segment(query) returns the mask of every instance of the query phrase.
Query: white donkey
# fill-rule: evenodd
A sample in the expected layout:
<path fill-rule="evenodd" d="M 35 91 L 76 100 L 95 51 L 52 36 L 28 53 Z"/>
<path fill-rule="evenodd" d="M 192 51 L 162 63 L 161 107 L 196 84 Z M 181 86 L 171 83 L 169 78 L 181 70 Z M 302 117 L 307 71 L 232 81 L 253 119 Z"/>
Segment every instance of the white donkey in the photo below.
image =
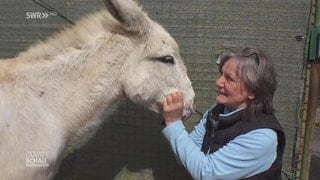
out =
<path fill-rule="evenodd" d="M 143 105 L 156 112 L 161 112 L 161 104 L 165 96 L 176 90 L 184 92 L 186 115 L 192 111 L 194 93 L 176 42 L 161 26 L 149 18 L 133 0 L 105 0 L 106 8 L 105 9 L 77 22 L 75 26 L 53 36 L 44 42 L 35 45 L 14 58 L 0 60 L 0 179 L 9 180 L 25 180 L 48 179 L 52 178 L 60 163 L 66 148 L 75 137 L 86 132 L 90 127 L 100 125 L 103 113 L 110 104 L 123 97 L 127 98 L 135 103 Z"/>

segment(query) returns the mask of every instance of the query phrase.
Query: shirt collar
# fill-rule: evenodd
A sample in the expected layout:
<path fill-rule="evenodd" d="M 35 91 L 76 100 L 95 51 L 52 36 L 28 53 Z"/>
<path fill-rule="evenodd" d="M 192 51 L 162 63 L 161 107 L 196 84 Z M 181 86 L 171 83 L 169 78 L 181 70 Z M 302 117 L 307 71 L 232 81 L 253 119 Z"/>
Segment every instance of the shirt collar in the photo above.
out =
<path fill-rule="evenodd" d="M 235 110 L 230 112 L 225 106 L 223 113 L 218 115 L 221 117 L 226 117 L 236 113 L 237 112 L 241 111 L 241 110 L 245 109 L 245 107 L 239 108 Z"/>

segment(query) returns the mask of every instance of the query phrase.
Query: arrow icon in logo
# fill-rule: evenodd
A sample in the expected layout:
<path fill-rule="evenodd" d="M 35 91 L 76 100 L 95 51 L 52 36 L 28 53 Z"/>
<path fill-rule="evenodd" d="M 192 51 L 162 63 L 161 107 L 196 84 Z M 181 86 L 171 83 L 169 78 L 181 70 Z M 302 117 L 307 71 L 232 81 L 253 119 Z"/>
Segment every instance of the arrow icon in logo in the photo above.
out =
<path fill-rule="evenodd" d="M 46 12 L 42 12 L 42 19 L 44 19 L 48 18 L 49 14 Z"/>

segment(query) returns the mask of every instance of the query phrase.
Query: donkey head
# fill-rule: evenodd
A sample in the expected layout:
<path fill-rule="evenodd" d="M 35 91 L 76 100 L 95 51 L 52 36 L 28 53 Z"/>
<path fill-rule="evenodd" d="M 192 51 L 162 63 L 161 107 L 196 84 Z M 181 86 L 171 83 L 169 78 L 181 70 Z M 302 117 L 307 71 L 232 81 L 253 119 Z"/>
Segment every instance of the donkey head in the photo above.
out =
<path fill-rule="evenodd" d="M 175 91 L 181 91 L 184 95 L 186 115 L 192 111 L 193 105 L 193 101 L 195 94 L 189 78 L 188 79 L 186 68 L 180 56 L 178 44 L 175 41 L 163 27 L 150 19 L 137 5 L 133 0 L 106 0 L 105 3 L 108 10 L 113 17 L 118 21 L 120 25 L 117 29 L 119 33 L 128 38 L 132 46 L 132 47 L 122 68 L 122 74 L 121 78 L 125 95 L 132 101 L 136 103 L 141 104 L 153 111 L 157 112 L 161 112 L 162 108 L 162 103 L 167 95 Z"/>

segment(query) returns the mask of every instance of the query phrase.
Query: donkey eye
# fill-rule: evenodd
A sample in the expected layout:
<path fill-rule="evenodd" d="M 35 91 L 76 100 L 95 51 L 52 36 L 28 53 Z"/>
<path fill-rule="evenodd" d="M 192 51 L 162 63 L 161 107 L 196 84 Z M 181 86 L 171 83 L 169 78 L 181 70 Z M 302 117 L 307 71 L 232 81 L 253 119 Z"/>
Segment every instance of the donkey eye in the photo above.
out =
<path fill-rule="evenodd" d="M 165 55 L 167 56 L 164 56 L 156 58 L 158 61 L 165 63 L 174 64 L 174 57 L 170 55 Z"/>

